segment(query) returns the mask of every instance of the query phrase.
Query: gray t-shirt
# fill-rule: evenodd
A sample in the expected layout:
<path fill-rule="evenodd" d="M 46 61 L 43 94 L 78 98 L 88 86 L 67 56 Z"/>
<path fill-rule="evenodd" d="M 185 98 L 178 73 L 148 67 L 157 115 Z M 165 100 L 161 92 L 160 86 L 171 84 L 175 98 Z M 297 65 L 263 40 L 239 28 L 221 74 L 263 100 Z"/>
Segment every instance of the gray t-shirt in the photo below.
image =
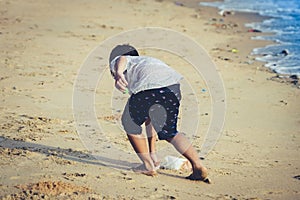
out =
<path fill-rule="evenodd" d="M 135 94 L 141 91 L 169 86 L 174 84 L 178 84 L 182 77 L 179 73 L 160 60 L 152 57 L 146 56 L 125 56 L 127 61 L 126 66 L 126 70 L 125 77 L 128 83 L 128 89 L 130 94 Z M 114 68 L 116 62 L 119 57 L 117 57 L 110 63 L 110 67 L 113 72 L 115 71 Z"/>

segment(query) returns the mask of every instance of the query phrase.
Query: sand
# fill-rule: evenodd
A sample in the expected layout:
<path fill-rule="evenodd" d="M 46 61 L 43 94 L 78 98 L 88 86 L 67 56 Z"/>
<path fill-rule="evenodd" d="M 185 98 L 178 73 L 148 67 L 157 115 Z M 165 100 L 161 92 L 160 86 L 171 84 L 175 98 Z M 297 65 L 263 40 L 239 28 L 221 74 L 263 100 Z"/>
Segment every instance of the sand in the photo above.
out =
<path fill-rule="evenodd" d="M 0 2 L 0 55 L 1 59 L 0 75 L 1 103 L 0 126 L 1 130 L 0 143 L 1 164 L 0 181 L 0 199 L 300 199 L 300 169 L 299 148 L 300 106 L 299 101 L 300 91 L 295 85 L 270 80 L 277 76 L 263 67 L 263 63 L 257 62 L 251 54 L 253 48 L 267 45 L 267 41 L 254 41 L 249 38 L 261 33 L 249 33 L 243 23 L 262 19 L 256 15 L 237 13 L 231 16 L 221 17 L 214 8 L 190 8 L 182 1 L 184 6 L 167 1 L 126 0 L 116 1 L 90 0 L 61 1 L 4 0 Z M 186 170 L 158 170 L 158 177 L 149 177 L 132 172 L 129 168 L 139 164 L 139 160 L 134 154 L 119 124 L 120 112 L 119 108 L 112 109 L 112 104 L 121 108 L 127 97 L 113 90 L 113 82 L 106 67 L 101 78 L 95 91 L 95 115 L 102 128 L 102 132 L 92 131 L 91 136 L 99 146 L 95 147 L 86 145 L 86 138 L 79 137 L 78 124 L 74 118 L 72 105 L 74 85 L 80 68 L 89 54 L 107 38 L 128 30 L 147 26 L 168 28 L 184 34 L 196 41 L 208 52 L 223 80 L 226 94 L 226 117 L 223 132 L 216 145 L 203 161 L 204 165 L 208 167 L 212 184 L 191 181 L 184 179 L 190 172 Z M 209 125 L 212 113 L 210 96 L 205 83 L 192 66 L 181 58 L 170 53 L 156 50 L 142 50 L 143 54 L 152 55 L 162 59 L 184 75 L 186 88 L 183 92 L 182 112 L 180 122 L 182 129 L 196 133 L 189 136 L 199 152 Z M 160 160 L 166 155 L 177 155 L 175 150 L 163 141 L 158 141 Z M 92 154 L 97 147 L 97 160 Z M 195 116 L 200 120 L 198 125 L 195 121 Z"/>

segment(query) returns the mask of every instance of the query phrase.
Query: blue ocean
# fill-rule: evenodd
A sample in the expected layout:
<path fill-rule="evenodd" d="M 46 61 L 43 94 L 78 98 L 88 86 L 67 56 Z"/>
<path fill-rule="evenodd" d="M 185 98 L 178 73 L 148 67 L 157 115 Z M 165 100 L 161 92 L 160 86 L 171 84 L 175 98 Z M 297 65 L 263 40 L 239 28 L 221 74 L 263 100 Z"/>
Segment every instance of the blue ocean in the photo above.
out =
<path fill-rule="evenodd" d="M 247 27 L 271 34 L 255 37 L 252 39 L 263 40 L 268 40 L 275 41 L 277 44 L 259 48 L 253 50 L 253 54 L 257 56 L 257 60 L 266 62 L 265 66 L 270 68 L 280 74 L 287 74 L 300 76 L 300 0 L 226 0 L 222 2 L 199 3 L 204 6 L 211 6 L 216 7 L 222 10 L 249 12 L 257 13 L 263 16 L 272 17 L 260 23 L 256 23 L 246 24 Z"/>

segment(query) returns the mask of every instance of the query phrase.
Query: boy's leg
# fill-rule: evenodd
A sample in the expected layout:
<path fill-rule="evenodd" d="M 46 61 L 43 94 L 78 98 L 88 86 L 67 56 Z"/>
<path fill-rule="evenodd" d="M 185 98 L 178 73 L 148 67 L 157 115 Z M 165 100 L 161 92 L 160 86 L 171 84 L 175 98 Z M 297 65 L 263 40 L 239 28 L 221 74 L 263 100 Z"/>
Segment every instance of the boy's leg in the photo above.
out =
<path fill-rule="evenodd" d="M 207 174 L 207 169 L 202 165 L 199 157 L 198 154 L 192 145 L 189 141 L 182 133 L 178 133 L 177 135 L 172 138 L 166 140 L 169 142 L 175 147 L 177 151 L 187 158 L 190 162 L 192 166 L 193 170 L 193 173 L 187 178 L 194 180 L 204 180 L 207 178 L 208 172 Z"/>
<path fill-rule="evenodd" d="M 134 150 L 141 160 L 143 162 L 145 169 L 139 170 L 141 173 L 152 176 L 156 175 L 155 168 L 154 164 L 149 152 L 148 143 L 147 145 L 148 141 L 147 138 L 146 138 L 140 134 L 141 135 L 127 134 L 129 140 Z"/>
<path fill-rule="evenodd" d="M 146 128 L 146 132 L 148 139 L 148 144 L 150 155 L 154 163 L 155 167 L 159 167 L 159 163 L 156 152 L 156 139 L 157 141 L 156 135 L 156 131 L 155 131 L 150 119 L 148 119 L 145 123 Z"/>

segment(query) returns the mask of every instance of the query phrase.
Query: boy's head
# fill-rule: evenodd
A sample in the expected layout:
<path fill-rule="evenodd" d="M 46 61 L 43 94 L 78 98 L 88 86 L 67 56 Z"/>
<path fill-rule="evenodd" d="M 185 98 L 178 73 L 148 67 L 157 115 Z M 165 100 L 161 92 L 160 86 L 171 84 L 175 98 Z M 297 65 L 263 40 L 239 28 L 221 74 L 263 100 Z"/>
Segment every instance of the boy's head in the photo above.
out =
<path fill-rule="evenodd" d="M 111 51 L 109 59 L 109 63 L 111 63 L 112 60 L 118 56 L 127 56 L 125 55 L 134 56 L 139 56 L 139 54 L 137 50 L 132 46 L 128 44 L 123 44 L 125 45 L 119 45 L 117 46 Z"/>

